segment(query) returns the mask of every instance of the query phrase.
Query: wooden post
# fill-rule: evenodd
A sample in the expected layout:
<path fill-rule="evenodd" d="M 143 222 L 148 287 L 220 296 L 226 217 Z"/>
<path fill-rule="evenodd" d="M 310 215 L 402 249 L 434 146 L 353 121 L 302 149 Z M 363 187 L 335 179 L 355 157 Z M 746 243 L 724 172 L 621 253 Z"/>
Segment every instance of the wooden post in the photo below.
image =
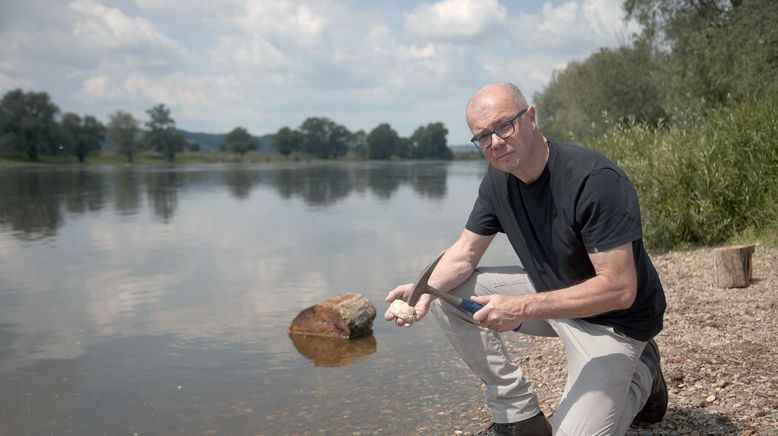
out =
<path fill-rule="evenodd" d="M 750 284 L 752 277 L 752 266 L 751 257 L 755 250 L 755 243 L 748 245 L 741 245 L 716 248 L 714 251 L 714 262 L 716 281 L 716 286 L 722 288 L 746 287 Z"/>
<path fill-rule="evenodd" d="M 368 334 L 372 331 L 372 323 L 376 316 L 376 310 L 367 298 L 359 294 L 351 293 L 337 296 L 310 307 L 300 312 L 291 323 L 288 330 L 290 334 L 314 335 L 341 338 L 353 338 Z"/>

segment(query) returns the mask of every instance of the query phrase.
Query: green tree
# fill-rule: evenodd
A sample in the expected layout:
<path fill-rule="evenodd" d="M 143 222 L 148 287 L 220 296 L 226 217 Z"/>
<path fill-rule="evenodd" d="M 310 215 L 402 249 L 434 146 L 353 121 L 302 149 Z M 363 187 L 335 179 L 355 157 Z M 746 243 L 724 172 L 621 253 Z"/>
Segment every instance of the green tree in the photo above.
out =
<path fill-rule="evenodd" d="M 443 123 L 442 122 L 431 123 L 426 126 L 420 126 L 412 135 L 410 139 L 413 149 L 412 157 L 420 159 L 453 159 L 453 153 L 447 146 L 447 141 L 446 137 L 448 132 Z"/>
<path fill-rule="evenodd" d="M 602 49 L 581 62 L 572 62 L 563 71 L 555 71 L 550 82 L 544 90 L 534 96 L 538 109 L 538 118 L 544 132 L 552 137 L 582 140 L 601 134 L 607 127 L 609 120 L 618 122 L 633 119 L 654 125 L 667 116 L 663 108 L 663 96 L 659 78 L 661 65 L 646 44 L 638 44 L 633 47 L 624 47 L 616 49 Z"/>
<path fill-rule="evenodd" d="M 625 0 L 624 7 L 628 18 L 634 18 L 641 24 L 643 30 L 638 38 L 655 48 L 657 53 L 671 53 L 666 75 L 662 82 L 668 89 L 667 107 L 685 107 L 688 100 L 704 99 L 712 104 L 727 104 L 728 99 L 743 100 L 756 96 L 774 98 L 778 95 L 778 82 L 774 79 L 778 66 L 778 34 L 775 30 L 778 19 L 778 2 L 770 0 Z"/>
<path fill-rule="evenodd" d="M 400 143 L 400 138 L 396 131 L 387 123 L 383 123 L 376 127 L 368 134 L 367 139 L 368 158 L 380 160 L 385 160 L 396 154 L 397 149 Z"/>
<path fill-rule="evenodd" d="M 77 114 L 71 113 L 65 113 L 60 122 L 60 132 L 62 144 L 67 153 L 72 153 L 77 157 L 79 162 L 84 162 L 88 155 L 100 151 L 102 142 L 105 138 L 105 128 L 94 116 L 87 116 L 82 119 Z"/>
<path fill-rule="evenodd" d="M 299 130 L 303 136 L 303 150 L 318 158 L 336 158 L 346 154 L 352 136 L 348 129 L 324 117 L 310 117 L 303 122 Z"/>
<path fill-rule="evenodd" d="M 350 151 L 356 156 L 363 159 L 367 158 L 367 133 L 360 129 L 356 132 L 353 133 L 351 142 L 349 146 Z"/>
<path fill-rule="evenodd" d="M 53 154 L 57 148 L 57 124 L 55 118 L 59 111 L 58 107 L 51 102 L 47 93 L 43 92 L 32 92 L 26 93 L 19 89 L 15 89 L 5 94 L 0 104 L 0 149 L 25 153 L 32 161 L 37 161 L 40 154 Z"/>
<path fill-rule="evenodd" d="M 274 149 L 286 158 L 292 153 L 301 151 L 304 138 L 301 132 L 293 130 L 288 127 L 283 127 L 271 137 L 271 143 Z"/>
<path fill-rule="evenodd" d="M 114 143 L 118 152 L 127 155 L 128 162 L 132 163 L 134 154 L 138 152 L 141 144 L 138 140 L 140 130 L 139 123 L 129 112 L 118 111 L 110 116 L 110 120 L 107 129 L 108 138 Z"/>
<path fill-rule="evenodd" d="M 150 118 L 145 124 L 148 129 L 145 136 L 145 141 L 150 147 L 164 156 L 167 161 L 171 161 L 175 158 L 175 154 L 183 150 L 186 145 L 186 141 L 184 137 L 175 131 L 175 123 L 170 115 L 170 111 L 163 103 L 146 111 Z"/>
<path fill-rule="evenodd" d="M 249 151 L 255 150 L 259 149 L 259 140 L 251 135 L 244 127 L 236 127 L 226 135 L 224 142 L 220 145 L 220 150 L 227 151 L 238 154 L 242 157 Z"/>

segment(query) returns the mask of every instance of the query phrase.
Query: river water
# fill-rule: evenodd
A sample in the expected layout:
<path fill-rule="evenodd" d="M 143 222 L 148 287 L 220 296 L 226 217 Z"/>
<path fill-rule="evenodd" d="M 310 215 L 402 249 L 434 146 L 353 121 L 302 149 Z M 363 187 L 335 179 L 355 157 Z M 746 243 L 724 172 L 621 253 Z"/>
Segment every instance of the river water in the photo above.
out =
<path fill-rule="evenodd" d="M 461 232 L 486 167 L 483 161 L 468 162 L 141 166 L 131 167 L 71 166 L 0 170 L 0 434 L 292 434 L 415 433 L 427 428 L 472 430 L 478 428 L 472 413 L 483 404 L 479 381 L 461 364 L 432 317 L 408 329 L 397 329 L 382 319 L 385 293 L 397 284 L 410 281 Z M 371 336 L 351 341 L 302 340 L 287 334 L 288 323 L 304 308 L 345 292 L 360 292 L 375 305 L 378 313 Z M 493 244 L 482 263 L 505 264 L 517 261 L 502 236 Z"/>

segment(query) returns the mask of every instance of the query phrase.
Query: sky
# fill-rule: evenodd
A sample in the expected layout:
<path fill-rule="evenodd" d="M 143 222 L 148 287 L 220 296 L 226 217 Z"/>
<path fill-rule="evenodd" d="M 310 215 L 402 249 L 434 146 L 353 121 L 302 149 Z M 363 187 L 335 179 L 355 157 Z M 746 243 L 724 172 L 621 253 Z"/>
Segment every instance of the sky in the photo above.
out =
<path fill-rule="evenodd" d="M 440 121 L 449 129 L 448 145 L 466 144 L 471 135 L 463 118 L 466 101 L 482 84 L 500 81 L 514 82 L 532 103 L 534 93 L 544 90 L 555 70 L 563 69 L 569 62 L 580 61 L 601 48 L 625 45 L 638 25 L 624 21 L 621 0 L 530 1 L 518 0 L 316 0 L 1 0 L 0 5 L 0 94 L 18 88 L 28 91 L 46 91 L 61 111 L 96 116 L 105 123 L 116 110 L 128 111 L 144 122 L 148 117 L 145 111 L 161 102 L 166 105 L 179 128 L 195 132 L 225 133 L 240 125 L 256 135 L 273 133 L 286 126 L 297 129 L 307 117 L 326 117 L 354 131 L 369 131 L 382 123 L 388 123 L 402 136 L 410 136 L 417 127 Z"/>

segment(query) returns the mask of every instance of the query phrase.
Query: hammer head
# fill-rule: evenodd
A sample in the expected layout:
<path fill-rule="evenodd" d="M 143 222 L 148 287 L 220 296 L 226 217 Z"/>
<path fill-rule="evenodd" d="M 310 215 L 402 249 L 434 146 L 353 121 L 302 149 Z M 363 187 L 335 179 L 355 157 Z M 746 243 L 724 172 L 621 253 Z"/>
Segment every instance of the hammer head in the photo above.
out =
<path fill-rule="evenodd" d="M 445 250 L 425 269 L 415 281 L 409 298 L 407 302 L 410 306 L 415 306 L 421 295 L 427 291 L 428 281 L 433 271 L 438 263 L 445 253 Z"/>

